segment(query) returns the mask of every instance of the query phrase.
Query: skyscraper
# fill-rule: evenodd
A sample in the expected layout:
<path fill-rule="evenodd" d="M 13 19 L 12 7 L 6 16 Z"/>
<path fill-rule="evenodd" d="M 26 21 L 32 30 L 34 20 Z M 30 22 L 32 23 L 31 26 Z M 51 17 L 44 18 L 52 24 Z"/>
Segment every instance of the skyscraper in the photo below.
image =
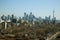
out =
<path fill-rule="evenodd" d="M 55 24 L 56 20 L 56 18 L 54 14 L 55 12 L 54 8 L 53 10 L 53 14 L 52 23 Z"/>
<path fill-rule="evenodd" d="M 26 12 L 24 12 L 24 15 L 23 19 L 26 20 L 27 20 L 27 16 Z"/>
<path fill-rule="evenodd" d="M 33 16 L 32 12 L 30 12 L 29 19 L 30 22 L 34 21 L 33 20 Z"/>

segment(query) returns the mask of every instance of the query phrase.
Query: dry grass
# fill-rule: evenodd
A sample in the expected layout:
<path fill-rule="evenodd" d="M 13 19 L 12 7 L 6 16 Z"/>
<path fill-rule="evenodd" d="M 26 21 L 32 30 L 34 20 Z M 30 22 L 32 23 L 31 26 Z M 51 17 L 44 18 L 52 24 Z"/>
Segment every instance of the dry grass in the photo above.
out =
<path fill-rule="evenodd" d="M 9 24 L 8 28 L 5 30 L 4 29 L 1 29 L 2 26 L 1 26 L 1 24 L 0 24 L 0 28 L 2 32 L 0 33 L 1 36 L 0 37 L 2 37 L 3 38 L 4 35 L 4 39 L 0 39 L 0 40 L 4 40 L 5 39 L 5 40 L 16 40 L 17 38 L 20 38 L 21 40 L 35 40 L 35 38 L 41 40 L 45 39 L 48 36 L 50 35 L 50 36 L 57 32 L 57 31 L 60 31 L 60 27 L 57 27 L 57 26 L 60 26 L 59 24 L 55 24 L 54 26 L 52 23 L 51 25 L 41 24 L 40 26 L 39 24 L 30 24 L 30 23 L 23 23 L 18 26 L 15 24 L 12 26 Z M 7 39 L 5 35 L 7 33 L 7 34 L 12 34 L 16 36 L 14 38 L 10 38 L 8 37 Z M 27 34 L 27 36 L 24 35 Z M 32 25 L 30 26 L 30 25 Z M 3 34 L 5 34 L 3 35 Z M 5 33 L 4 33 L 5 32 Z M 3 34 L 2 34 L 3 33 Z"/>

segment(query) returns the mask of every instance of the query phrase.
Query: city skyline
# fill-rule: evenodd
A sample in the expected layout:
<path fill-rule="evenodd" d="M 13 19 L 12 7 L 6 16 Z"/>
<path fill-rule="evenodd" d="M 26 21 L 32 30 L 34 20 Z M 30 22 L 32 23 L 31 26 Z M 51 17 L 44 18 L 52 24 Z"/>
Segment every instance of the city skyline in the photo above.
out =
<path fill-rule="evenodd" d="M 17 16 L 21 16 L 21 18 L 24 14 L 25 11 L 27 14 L 30 14 L 31 11 L 32 13 L 33 14 L 37 17 L 41 16 L 43 18 L 46 16 L 52 15 L 50 16 L 53 17 L 53 10 L 55 10 L 55 14 L 54 12 L 56 18 L 60 20 L 59 16 L 60 18 L 60 10 L 59 12 L 60 8 L 60 0 L 0 0 L 0 16 L 4 14 L 4 15 L 8 15 L 9 13 L 9 15 L 13 14 Z"/>

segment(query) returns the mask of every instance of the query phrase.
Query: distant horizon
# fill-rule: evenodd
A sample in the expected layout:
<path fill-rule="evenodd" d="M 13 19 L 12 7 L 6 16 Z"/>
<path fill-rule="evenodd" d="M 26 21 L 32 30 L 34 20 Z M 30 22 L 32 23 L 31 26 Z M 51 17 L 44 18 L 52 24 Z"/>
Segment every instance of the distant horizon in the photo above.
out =
<path fill-rule="evenodd" d="M 13 15 L 18 18 L 21 17 L 21 18 L 25 16 L 24 15 L 22 16 L 17 16 L 13 14 L 4 15 L 3 13 L 4 16 L 8 16 L 8 15 L 12 16 Z M 36 17 L 33 13 L 32 15 L 33 15 L 37 18 L 41 17 L 43 19 L 45 19 L 45 17 L 49 17 L 51 15 L 42 17 L 41 16 Z M 52 20 L 53 18 L 54 17 L 49 18 Z M 60 20 L 60 19 L 56 19 L 56 20 Z M 1 19 L 2 14 L 0 17 Z M 28 16 L 30 15 L 29 13 Z"/>
<path fill-rule="evenodd" d="M 12 15 L 13 14 L 18 17 L 23 17 L 25 11 L 27 14 L 30 14 L 31 11 L 33 15 L 34 14 L 36 17 L 40 17 L 39 16 L 43 18 L 45 18 L 45 16 L 47 16 L 51 15 L 51 19 L 53 16 L 53 11 L 54 9 L 55 13 L 54 12 L 56 19 L 60 20 L 60 0 L 0 0 L 0 16 L 4 14 L 5 15 Z"/>

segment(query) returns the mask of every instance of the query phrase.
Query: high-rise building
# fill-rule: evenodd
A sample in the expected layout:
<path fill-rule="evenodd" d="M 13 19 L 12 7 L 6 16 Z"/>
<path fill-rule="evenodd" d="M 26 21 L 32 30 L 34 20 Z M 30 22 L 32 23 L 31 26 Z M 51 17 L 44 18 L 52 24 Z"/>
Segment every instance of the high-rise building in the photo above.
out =
<path fill-rule="evenodd" d="M 1 18 L 3 20 L 5 20 L 5 15 L 2 15 Z"/>
<path fill-rule="evenodd" d="M 53 10 L 53 14 L 52 23 L 55 24 L 56 20 L 56 18 L 54 14 L 55 12 L 55 10 Z"/>
<path fill-rule="evenodd" d="M 48 22 L 50 25 L 51 21 L 51 16 L 49 16 Z"/>
<path fill-rule="evenodd" d="M 53 8 L 53 19 L 55 16 L 54 15 L 55 11 Z"/>
<path fill-rule="evenodd" d="M 12 19 L 14 19 L 14 15 L 12 13 L 11 18 Z"/>
<path fill-rule="evenodd" d="M 23 20 L 27 20 L 27 15 L 25 11 L 24 14 Z"/>
<path fill-rule="evenodd" d="M 43 21 L 41 17 L 39 17 L 39 23 L 40 25 Z"/>
<path fill-rule="evenodd" d="M 9 14 L 7 17 L 7 18 L 9 21 L 11 17 L 10 16 Z"/>
<path fill-rule="evenodd" d="M 33 14 L 31 13 L 33 12 L 30 12 L 29 19 L 30 22 L 32 22 L 34 18 Z"/>

